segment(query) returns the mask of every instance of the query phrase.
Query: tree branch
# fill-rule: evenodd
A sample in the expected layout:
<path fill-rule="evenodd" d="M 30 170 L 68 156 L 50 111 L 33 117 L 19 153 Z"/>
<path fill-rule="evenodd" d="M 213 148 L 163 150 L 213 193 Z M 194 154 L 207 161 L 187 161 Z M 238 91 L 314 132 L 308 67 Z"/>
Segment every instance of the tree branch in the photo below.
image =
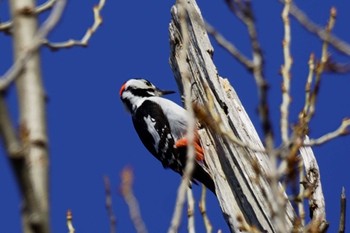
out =
<path fill-rule="evenodd" d="M 68 233 L 75 233 L 75 229 L 73 225 L 73 215 L 71 210 L 67 210 L 66 217 L 66 222 L 68 230 Z"/>
<path fill-rule="evenodd" d="M 194 211 L 195 213 L 194 204 L 195 203 L 192 190 L 189 186 L 187 189 L 187 199 L 188 207 L 187 211 L 188 223 L 188 233 L 195 233 L 195 224 Z"/>
<path fill-rule="evenodd" d="M 239 62 L 250 71 L 252 71 L 254 67 L 254 65 L 252 61 L 248 58 L 231 43 L 221 34 L 211 25 L 207 22 L 205 22 L 206 31 L 215 39 L 217 43 L 227 51 Z"/>
<path fill-rule="evenodd" d="M 310 139 L 308 143 L 303 145 L 308 146 L 312 146 L 319 145 L 323 144 L 340 136 L 346 135 L 349 134 L 350 119 L 348 118 L 345 119 L 344 118 L 340 126 L 334 131 L 326 134 L 316 139 Z"/>
<path fill-rule="evenodd" d="M 290 12 L 299 23 L 306 29 L 310 32 L 317 35 L 319 38 L 327 42 L 340 52 L 345 54 L 346 55 L 350 56 L 350 44 L 349 44 L 335 36 L 336 35 L 328 35 L 327 30 L 326 30 L 322 27 L 316 24 L 310 19 L 308 17 L 295 3 L 291 5 L 291 7 Z M 284 1 L 286 0 L 278 0 L 282 3 L 286 2 Z"/>
<path fill-rule="evenodd" d="M 206 231 L 206 233 L 212 233 L 213 229 L 212 225 L 209 218 L 207 214 L 206 207 L 206 188 L 203 184 L 202 186 L 201 199 L 200 198 L 199 206 L 200 212 L 202 216 Z"/>
<path fill-rule="evenodd" d="M 10 0 L 11 13 L 13 20 L 14 55 L 16 62 L 1 81 L 1 90 L 4 90 L 11 82 L 17 78 L 16 84 L 18 89 L 20 111 L 20 140 L 22 145 L 25 150 L 25 160 L 22 164 L 20 174 L 26 174 L 26 177 L 20 176 L 24 181 L 19 183 L 29 184 L 21 190 L 24 198 L 22 217 L 24 231 L 27 233 L 50 233 L 49 208 L 48 165 L 48 152 L 45 110 L 45 98 L 42 83 L 40 70 L 40 60 L 38 50 L 41 44 L 41 40 L 49 33 L 59 20 L 63 11 L 65 4 L 65 0 L 57 0 L 49 17 L 38 30 L 37 27 L 37 16 L 34 11 L 36 3 L 32 0 Z"/>
<path fill-rule="evenodd" d="M 56 50 L 64 48 L 71 48 L 75 46 L 78 46 L 85 47 L 88 45 L 89 41 L 93 35 L 97 30 L 99 28 L 103 21 L 101 16 L 100 13 L 103 8 L 105 4 L 105 0 L 100 0 L 98 4 L 94 6 L 93 10 L 94 14 L 94 21 L 93 25 L 89 28 L 87 30 L 83 37 L 79 40 L 70 39 L 64 42 L 50 42 L 46 39 L 43 40 L 43 44 L 52 50 Z"/>
<path fill-rule="evenodd" d="M 306 192 L 308 193 L 310 216 L 312 219 L 312 221 L 319 230 L 325 228 L 323 227 L 328 227 L 328 223 L 326 220 L 325 202 L 322 190 L 320 171 L 315 157 L 311 148 L 312 147 L 300 147 L 300 153 L 302 157 L 306 175 L 305 180 L 303 183 Z M 306 136 L 305 143 L 307 144 L 309 140 Z"/>
<path fill-rule="evenodd" d="M 343 186 L 342 190 L 340 202 L 340 215 L 339 228 L 338 232 L 340 233 L 344 233 L 345 232 L 346 224 L 346 198 L 345 189 Z"/>
<path fill-rule="evenodd" d="M 55 4 L 56 0 L 48 0 L 48 1 L 40 5 L 36 8 L 34 13 L 38 15 L 39 14 L 43 12 L 48 10 Z M 10 31 L 13 25 L 13 23 L 12 21 L 8 21 L 6 22 L 0 23 L 0 31 L 2 31 L 6 33 L 10 33 Z"/>
<path fill-rule="evenodd" d="M 0 79 L 0 91 L 4 91 L 15 79 L 19 77 L 21 73 L 27 64 L 32 57 L 37 54 L 38 50 L 41 45 L 42 41 L 51 31 L 55 26 L 59 20 L 62 14 L 65 4 L 66 0 L 57 0 L 57 1 L 52 12 L 37 32 L 33 32 L 34 37 L 32 39 L 30 35 L 26 35 L 26 39 L 28 36 L 28 44 L 19 51 L 16 52 L 16 60 L 15 62 Z M 14 38 L 16 38 L 16 33 L 20 30 L 15 30 Z M 14 2 L 17 0 L 13 0 Z M 33 17 L 36 15 L 32 15 Z"/>
<path fill-rule="evenodd" d="M 270 209 L 269 203 L 276 205 L 275 200 L 276 193 L 271 191 L 271 183 L 266 177 L 270 172 L 268 157 L 261 152 L 253 151 L 245 147 L 238 146 L 221 134 L 217 134 L 209 129 L 204 129 L 199 131 L 207 165 L 215 183 L 217 196 L 225 218 L 232 232 L 238 232 L 241 226 L 250 226 L 250 229 L 256 229 L 269 232 L 288 232 L 292 227 L 292 220 L 295 214 L 280 188 L 277 194 L 284 198 L 283 207 L 278 202 L 275 208 L 282 213 L 283 219 L 277 218 L 272 222 L 271 217 L 277 214 Z M 213 49 L 207 36 L 203 20 L 194 0 L 187 1 L 188 15 L 187 27 L 190 41 L 188 46 L 183 46 L 183 35 L 176 9 L 172 8 L 172 21 L 169 27 L 171 48 L 170 63 L 180 90 L 183 91 L 183 74 L 189 71 L 192 85 L 192 99 L 200 106 L 209 101 L 207 95 L 210 95 L 214 103 L 208 114 L 219 115 L 224 128 L 232 133 L 245 145 L 255 145 L 260 151 L 264 151 L 263 147 L 252 124 L 247 115 L 234 90 L 227 80 L 221 79 L 212 60 Z M 182 50 L 186 50 L 186 60 L 182 60 L 180 54 Z M 261 175 L 255 177 L 258 169 Z M 281 224 L 277 225 L 278 220 Z"/>
<path fill-rule="evenodd" d="M 292 60 L 290 48 L 291 46 L 291 30 L 289 16 L 290 6 L 292 0 L 285 0 L 285 6 L 282 13 L 282 17 L 284 24 L 284 39 L 282 45 L 283 45 L 284 63 L 281 68 L 282 78 L 283 76 L 282 89 L 282 102 L 280 107 L 281 117 L 280 125 L 281 131 L 282 140 L 284 144 L 287 144 L 289 140 L 289 108 L 291 100 L 290 93 L 290 84 L 291 76 L 290 72 L 292 65 Z"/>
<path fill-rule="evenodd" d="M 148 232 L 141 215 L 138 202 L 132 191 L 133 179 L 133 173 L 131 169 L 129 168 L 124 168 L 121 174 L 121 185 L 120 189 L 123 197 L 128 206 L 131 220 L 133 221 L 134 226 L 137 233 L 146 233 Z"/>
<path fill-rule="evenodd" d="M 105 205 L 108 217 L 109 217 L 110 229 L 110 233 L 115 233 L 116 231 L 116 218 L 113 211 L 112 199 L 111 190 L 110 180 L 108 176 L 104 176 L 105 195 Z"/>
<path fill-rule="evenodd" d="M 266 151 L 269 153 L 273 151 L 274 145 L 274 137 L 270 114 L 268 106 L 268 90 L 269 86 L 264 75 L 264 58 L 263 54 L 258 38 L 258 34 L 256 28 L 255 22 L 254 15 L 252 8 L 251 0 L 241 1 L 229 0 L 225 0 L 226 3 L 231 11 L 246 25 L 251 43 L 252 48 L 253 66 L 252 72 L 254 76 L 256 84 L 258 89 L 259 101 L 258 111 L 262 126 L 263 131 L 265 135 L 265 141 Z"/>

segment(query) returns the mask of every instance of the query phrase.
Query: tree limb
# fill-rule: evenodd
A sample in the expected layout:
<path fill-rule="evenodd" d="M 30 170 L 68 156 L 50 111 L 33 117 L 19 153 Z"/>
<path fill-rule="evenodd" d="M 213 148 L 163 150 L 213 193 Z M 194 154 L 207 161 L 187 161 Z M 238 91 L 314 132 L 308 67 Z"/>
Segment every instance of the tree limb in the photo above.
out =
<path fill-rule="evenodd" d="M 303 183 L 305 190 L 308 194 L 309 204 L 310 216 L 317 227 L 317 228 L 321 229 L 328 226 L 328 222 L 326 220 L 326 216 L 325 203 L 322 189 L 320 171 L 315 157 L 311 148 L 309 147 L 300 147 L 300 153 L 302 157 L 305 170 L 305 180 Z M 309 140 L 306 136 L 305 143 L 307 144 Z"/>
<path fill-rule="evenodd" d="M 65 4 L 65 0 L 57 0 L 55 5 L 51 13 L 48 18 L 38 30 L 37 23 L 37 16 L 34 11 L 36 3 L 32 0 L 10 0 L 11 13 L 13 21 L 14 55 L 16 61 L 12 69 L 9 70 L 2 81 L 2 91 L 14 80 L 17 79 L 16 85 L 18 89 L 20 111 L 20 140 L 22 145 L 25 150 L 25 160 L 20 172 L 22 174 L 26 173 L 28 177 L 21 177 L 29 184 L 21 190 L 24 198 L 22 217 L 24 232 L 29 233 L 50 233 L 49 208 L 48 165 L 48 144 L 46 128 L 45 105 L 45 98 L 42 83 L 40 70 L 40 60 L 38 50 L 41 44 L 41 40 L 49 33 L 59 20 L 63 11 Z"/>
<path fill-rule="evenodd" d="M 35 14 L 37 14 L 37 15 L 45 11 L 50 9 L 55 4 L 56 0 L 48 0 L 48 1 L 42 4 L 35 8 Z M 11 21 L 6 21 L 8 22 L 4 22 L 0 23 L 0 31 L 2 31 L 6 33 L 10 33 L 10 29 L 12 28 L 13 24 L 13 22 Z"/>
<path fill-rule="evenodd" d="M 79 40 L 70 39 L 66 41 L 62 42 L 51 42 L 49 41 L 45 38 L 43 41 L 43 45 L 47 46 L 49 48 L 54 51 L 59 49 L 66 48 L 71 48 L 75 46 L 78 46 L 85 47 L 88 45 L 89 41 L 94 33 L 95 33 L 102 23 L 103 21 L 101 16 L 100 13 L 103 8 L 105 4 L 105 0 L 100 0 L 98 4 L 93 7 L 94 16 L 94 20 L 93 25 L 89 28 L 88 28 L 83 37 Z"/>
<path fill-rule="evenodd" d="M 319 38 L 323 40 L 328 42 L 329 44 L 340 52 L 345 54 L 346 55 L 350 56 L 350 44 L 347 43 L 334 35 L 327 35 L 327 30 L 313 22 L 294 2 L 291 6 L 291 10 L 290 11 L 291 13 L 298 22 L 306 29 L 310 32 L 317 35 Z M 284 1 L 286 0 L 278 0 L 282 3 L 286 2 Z"/>
<path fill-rule="evenodd" d="M 345 232 L 346 220 L 346 198 L 345 189 L 343 186 L 342 190 L 340 202 L 340 209 L 341 207 L 340 215 L 339 228 L 338 232 L 340 233 L 344 233 Z"/>
<path fill-rule="evenodd" d="M 288 232 L 292 227 L 294 212 L 280 188 L 278 194 L 271 192 L 271 184 L 267 178 L 269 173 L 269 160 L 265 154 L 257 151 L 251 151 L 247 148 L 235 145 L 229 139 L 222 135 L 213 133 L 208 128 L 199 131 L 201 138 L 201 143 L 205 152 L 205 160 L 216 185 L 217 196 L 225 218 L 232 232 L 238 232 L 241 226 L 249 226 L 253 229 L 270 232 Z M 183 73 L 190 72 L 193 100 L 200 106 L 208 103 L 207 94 L 215 101 L 210 111 L 220 116 L 221 120 L 225 129 L 230 130 L 241 141 L 246 145 L 250 144 L 260 147 L 260 151 L 265 151 L 255 130 L 235 92 L 228 82 L 220 77 L 212 60 L 213 49 L 209 41 L 201 15 L 194 0 L 186 1 L 188 18 L 187 25 L 190 40 L 188 46 L 183 45 L 182 25 L 179 18 L 176 6 L 172 7 L 172 21 L 169 27 L 171 48 L 170 63 L 181 93 L 183 89 Z M 284 201 L 281 207 L 279 202 L 273 211 L 268 204 L 276 205 L 275 195 L 280 195 Z M 276 214 L 275 209 L 282 213 L 283 219 L 277 218 L 271 220 Z M 182 59 L 179 55 L 184 49 L 186 53 L 186 59 Z M 260 173 L 257 179 L 257 169 Z M 244 233 L 248 230 L 241 229 Z"/>

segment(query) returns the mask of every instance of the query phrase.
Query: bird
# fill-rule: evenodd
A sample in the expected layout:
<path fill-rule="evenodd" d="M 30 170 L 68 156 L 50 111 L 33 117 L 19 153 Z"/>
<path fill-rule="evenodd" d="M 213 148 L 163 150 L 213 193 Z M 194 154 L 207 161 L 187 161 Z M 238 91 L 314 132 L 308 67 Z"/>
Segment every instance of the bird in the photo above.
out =
<path fill-rule="evenodd" d="M 162 96 L 174 93 L 176 91 L 161 90 L 149 81 L 142 78 L 132 78 L 122 84 L 119 93 L 121 99 L 126 109 L 131 115 L 132 121 L 135 129 L 140 139 L 149 152 L 160 161 L 165 169 L 169 168 L 182 176 L 187 162 L 187 139 L 186 139 L 188 119 L 188 112 L 184 108 L 172 101 Z M 197 130 L 194 131 L 195 136 L 194 143 L 195 153 L 194 166 L 191 183 L 198 184 L 197 181 L 203 184 L 215 194 L 215 184 L 207 168 L 204 158 L 204 154 L 198 137 Z"/>

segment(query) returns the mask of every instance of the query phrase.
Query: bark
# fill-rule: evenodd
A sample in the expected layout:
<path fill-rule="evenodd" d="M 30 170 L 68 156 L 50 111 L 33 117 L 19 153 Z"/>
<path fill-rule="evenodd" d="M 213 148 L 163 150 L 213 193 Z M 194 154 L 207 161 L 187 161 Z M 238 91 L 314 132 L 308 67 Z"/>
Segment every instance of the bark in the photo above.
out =
<path fill-rule="evenodd" d="M 232 232 L 246 232 L 251 231 L 244 226 L 252 226 L 263 232 L 290 232 L 293 226 L 295 214 L 285 194 L 281 192 L 277 194 L 272 191 L 269 181 L 269 159 L 266 154 L 252 150 L 247 147 L 238 146 L 226 137 L 207 127 L 200 132 L 202 144 L 205 151 L 205 158 L 216 185 L 216 192 L 224 216 Z M 183 85 L 192 85 L 192 97 L 195 102 L 204 104 L 213 101 L 210 115 L 219 115 L 219 121 L 225 130 L 234 135 L 245 144 L 251 144 L 262 152 L 264 148 L 258 136 L 235 91 L 228 81 L 220 77 L 212 59 L 214 51 L 208 38 L 200 11 L 194 0 L 184 1 L 185 14 L 179 14 L 179 2 L 172 9 L 172 20 L 169 27 L 171 48 L 170 63 L 180 90 L 183 90 Z M 284 202 L 279 204 L 280 215 L 273 211 L 271 206 L 275 204 L 276 195 L 281 195 Z M 183 46 L 182 22 L 186 22 L 189 41 L 187 46 Z M 181 59 L 180 52 L 186 49 L 186 59 Z M 187 71 L 190 75 L 190 84 L 183 76 Z M 180 19 L 181 15 L 187 17 L 185 21 Z M 257 166 L 260 174 L 257 174 Z"/>
<path fill-rule="evenodd" d="M 309 202 L 309 206 L 310 218 L 315 222 L 318 227 L 320 232 L 324 232 L 325 229 L 327 229 L 329 224 L 326 219 L 325 204 L 322 188 L 320 172 L 317 162 L 311 147 L 303 147 L 299 150 L 302 157 L 304 165 L 306 177 L 304 184 L 305 188 L 310 192 Z M 309 140 L 307 136 L 304 142 L 307 144 Z"/>
<path fill-rule="evenodd" d="M 27 178 L 29 183 L 27 186 L 21 187 L 23 196 L 22 217 L 23 228 L 25 232 L 50 232 L 49 220 L 48 183 L 48 147 L 46 127 L 45 97 L 42 85 L 40 62 L 39 51 L 35 51 L 31 57 L 26 63 L 23 70 L 20 75 L 16 80 L 16 85 L 18 93 L 20 118 L 20 140 L 22 145 L 24 164 L 21 169 L 27 170 L 28 176 Z M 36 1 L 32 0 L 11 0 L 10 3 L 13 25 L 12 31 L 14 43 L 14 57 L 15 61 L 29 48 L 32 46 L 35 35 L 38 30 L 37 15 L 35 12 Z"/>

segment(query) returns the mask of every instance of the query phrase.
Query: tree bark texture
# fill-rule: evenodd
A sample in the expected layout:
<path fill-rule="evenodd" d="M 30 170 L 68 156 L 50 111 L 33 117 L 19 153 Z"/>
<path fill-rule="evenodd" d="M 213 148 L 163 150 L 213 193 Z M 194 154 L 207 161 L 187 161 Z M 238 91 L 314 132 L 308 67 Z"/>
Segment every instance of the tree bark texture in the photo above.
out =
<path fill-rule="evenodd" d="M 256 228 L 263 232 L 290 232 L 293 226 L 295 214 L 286 196 L 282 194 L 285 199 L 285 205 L 283 209 L 283 219 L 274 220 L 276 213 L 272 213 L 270 204 L 275 201 L 275 195 L 272 191 L 268 178 L 268 156 L 261 152 L 257 152 L 245 147 L 236 145 L 225 136 L 206 128 L 200 131 L 202 145 L 205 151 L 205 158 L 216 185 L 216 193 L 222 209 L 223 214 L 232 232 L 247 232 L 248 230 L 242 229 L 242 225 L 247 224 Z M 192 85 L 192 100 L 198 103 L 208 103 L 212 98 L 213 104 L 209 114 L 219 116 L 219 120 L 226 130 L 233 134 L 243 143 L 253 145 L 263 152 L 264 148 L 255 129 L 237 95 L 235 91 L 228 81 L 220 77 L 212 59 L 214 51 L 208 37 L 200 11 L 194 0 L 183 1 L 181 9 L 185 9 L 184 14 L 179 14 L 179 1 L 172 7 L 172 20 L 169 27 L 171 52 L 170 57 L 170 63 L 180 90 L 183 90 L 183 85 Z M 187 46 L 183 46 L 182 22 L 186 22 L 187 31 L 189 40 Z M 181 59 L 179 53 L 184 50 L 186 51 L 186 59 Z M 189 71 L 190 82 L 184 79 L 184 74 Z M 255 166 L 258 166 L 261 174 L 257 175 Z M 186 17 L 185 21 L 179 17 Z"/>
<path fill-rule="evenodd" d="M 49 221 L 48 173 L 48 147 L 46 127 L 45 96 L 42 84 L 39 51 L 36 51 L 26 64 L 21 74 L 16 80 L 16 85 L 18 93 L 20 121 L 19 139 L 22 145 L 23 158 L 24 162 L 22 169 L 26 170 L 28 175 L 26 185 L 22 185 L 21 189 L 23 196 L 22 217 L 24 232 L 50 232 Z M 36 2 L 33 0 L 11 0 L 10 3 L 12 19 L 13 23 L 12 32 L 14 43 L 14 60 L 18 59 L 26 50 L 31 47 L 34 37 L 38 30 L 37 16 L 35 13 Z"/>

